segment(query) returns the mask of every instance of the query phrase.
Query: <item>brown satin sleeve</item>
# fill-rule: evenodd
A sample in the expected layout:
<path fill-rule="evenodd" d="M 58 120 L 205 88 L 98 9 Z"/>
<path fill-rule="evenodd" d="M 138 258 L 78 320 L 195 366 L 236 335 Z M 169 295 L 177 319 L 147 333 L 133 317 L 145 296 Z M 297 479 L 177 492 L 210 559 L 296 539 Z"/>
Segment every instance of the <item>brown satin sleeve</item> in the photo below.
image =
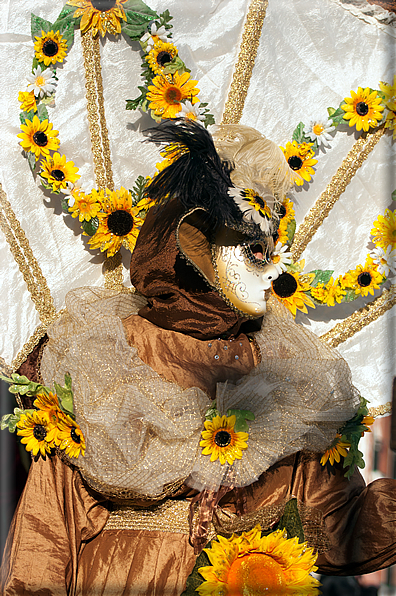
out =
<path fill-rule="evenodd" d="M 132 315 L 123 321 L 129 344 L 137 348 L 139 357 L 165 379 L 176 383 L 183 388 L 187 388 L 195 386 L 199 387 L 211 397 L 215 396 L 217 382 L 236 381 L 251 371 L 259 360 L 258 350 L 245 334 L 226 340 L 219 339 L 211 340 L 200 340 L 181 333 L 160 328 L 138 315 Z"/>
<path fill-rule="evenodd" d="M 82 541 L 90 540 L 100 532 L 106 523 L 109 514 L 104 504 L 104 498 L 87 489 L 79 473 L 64 464 L 55 456 L 44 460 L 40 459 L 31 465 L 28 479 L 14 516 L 4 553 L 0 576 L 0 593 L 5 596 L 18 595 L 63 596 L 74 594 L 77 577 L 77 560 Z"/>

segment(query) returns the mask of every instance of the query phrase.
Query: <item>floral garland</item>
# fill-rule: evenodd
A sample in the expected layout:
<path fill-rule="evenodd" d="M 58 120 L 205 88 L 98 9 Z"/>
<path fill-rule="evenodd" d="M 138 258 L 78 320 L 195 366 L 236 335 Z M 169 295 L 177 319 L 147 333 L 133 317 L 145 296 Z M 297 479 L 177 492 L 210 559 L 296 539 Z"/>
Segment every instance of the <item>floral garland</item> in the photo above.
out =
<path fill-rule="evenodd" d="M 14 394 L 24 395 L 30 398 L 36 397 L 33 403 L 36 409 L 25 409 L 15 408 L 13 414 L 7 414 L 2 417 L 0 426 L 1 430 L 8 428 L 9 432 L 14 433 L 17 429 L 17 434 L 22 437 L 21 441 L 25 446 L 27 451 L 31 451 L 34 457 L 51 455 L 56 447 L 70 457 L 77 458 L 85 453 L 85 440 L 81 430 L 75 419 L 73 408 L 73 402 L 72 381 L 70 375 L 65 375 L 65 387 L 63 387 L 54 382 L 55 391 L 38 383 L 30 381 L 27 377 L 14 373 L 10 378 L 0 375 L 0 379 L 10 384 L 9 391 Z"/>

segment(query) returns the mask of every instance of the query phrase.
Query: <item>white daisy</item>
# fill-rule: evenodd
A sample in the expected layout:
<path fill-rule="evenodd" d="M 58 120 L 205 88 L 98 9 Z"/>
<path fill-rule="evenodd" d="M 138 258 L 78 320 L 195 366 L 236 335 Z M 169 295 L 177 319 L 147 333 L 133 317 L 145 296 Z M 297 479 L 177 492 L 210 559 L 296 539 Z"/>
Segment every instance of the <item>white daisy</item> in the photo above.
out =
<path fill-rule="evenodd" d="M 40 66 L 33 70 L 33 74 L 28 76 L 29 83 L 27 87 L 30 92 L 33 89 L 35 96 L 41 98 L 52 93 L 55 89 L 56 85 L 56 81 L 53 77 L 52 69 L 48 68 L 42 71 Z"/>
<path fill-rule="evenodd" d="M 193 105 L 188 99 L 184 104 L 181 104 L 181 109 L 176 115 L 177 118 L 184 118 L 189 120 L 198 121 L 204 121 L 205 117 L 203 114 L 203 109 L 198 107 L 200 104 Z"/>
<path fill-rule="evenodd" d="M 150 51 L 154 46 L 154 45 L 157 40 L 152 37 L 159 38 L 163 42 L 167 42 L 168 38 L 166 30 L 164 26 L 157 28 L 156 24 L 152 23 L 150 28 L 150 32 L 148 32 L 139 40 L 143 43 L 147 42 L 147 46 L 146 51 Z"/>
<path fill-rule="evenodd" d="M 247 188 L 244 189 L 236 187 L 230 187 L 228 190 L 228 195 L 233 198 L 235 202 L 243 213 L 245 221 L 252 221 L 260 226 L 261 230 L 266 234 L 272 233 L 273 229 L 272 211 L 267 202 L 273 204 L 275 199 L 270 190 L 266 195 L 265 199 L 253 190 L 255 189 Z"/>
<path fill-rule="evenodd" d="M 391 271 L 394 274 L 396 274 L 396 249 L 392 249 L 391 245 L 389 245 L 386 250 L 380 247 L 376 247 L 370 254 L 371 258 L 372 258 L 374 263 L 378 265 L 378 272 L 387 277 Z"/>
<path fill-rule="evenodd" d="M 275 267 L 279 275 L 284 271 L 286 271 L 286 264 L 290 264 L 292 261 L 292 253 L 287 251 L 289 247 L 286 244 L 282 246 L 281 242 L 278 242 L 275 247 L 274 251 L 271 258 L 272 263 Z"/>
<path fill-rule="evenodd" d="M 330 146 L 329 140 L 330 142 L 333 138 L 329 133 L 333 131 L 335 127 L 329 119 L 317 119 L 315 120 L 311 120 L 309 125 L 304 127 L 304 135 L 309 138 L 313 141 L 317 140 L 319 146 L 322 145 L 328 147 Z"/>

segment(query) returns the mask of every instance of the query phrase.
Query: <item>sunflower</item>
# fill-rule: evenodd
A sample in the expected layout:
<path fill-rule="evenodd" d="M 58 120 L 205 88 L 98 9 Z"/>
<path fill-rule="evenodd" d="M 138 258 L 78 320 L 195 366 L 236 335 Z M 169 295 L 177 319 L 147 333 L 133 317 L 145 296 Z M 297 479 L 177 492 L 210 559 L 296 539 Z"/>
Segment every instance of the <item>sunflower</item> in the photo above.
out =
<path fill-rule="evenodd" d="M 341 435 L 338 433 L 332 444 L 325 452 L 322 457 L 320 461 L 321 465 L 325 466 L 328 460 L 330 461 L 330 465 L 333 466 L 335 462 L 340 462 L 341 456 L 346 457 L 347 453 L 347 449 L 351 446 L 349 442 L 341 442 Z"/>
<path fill-rule="evenodd" d="M 35 114 L 32 121 L 26 119 L 25 124 L 21 124 L 22 133 L 16 135 L 23 140 L 19 143 L 25 151 L 34 153 L 37 161 L 41 155 L 45 156 L 48 155 L 50 150 L 57 150 L 59 145 L 59 139 L 55 138 L 59 134 L 57 130 L 52 130 L 52 124 L 46 119 L 41 122 Z"/>
<path fill-rule="evenodd" d="M 87 30 L 92 30 L 93 37 L 100 33 L 103 38 L 107 32 L 114 35 L 121 33 L 121 19 L 126 20 L 125 12 L 122 6 L 128 0 L 68 0 L 67 4 L 78 8 L 73 15 L 74 18 L 82 17 L 80 24 L 81 33 L 84 34 Z"/>
<path fill-rule="evenodd" d="M 80 222 L 88 221 L 97 216 L 101 208 L 101 204 L 95 196 L 94 190 L 91 194 L 86 194 L 82 191 L 78 189 L 75 189 L 71 192 L 71 196 L 74 201 L 72 205 L 70 199 L 68 209 L 72 216 L 74 218 L 78 217 Z"/>
<path fill-rule="evenodd" d="M 228 190 L 228 195 L 232 197 L 244 215 L 244 218 L 248 221 L 252 221 L 259 225 L 264 232 L 266 233 L 270 232 L 270 221 L 272 217 L 272 212 L 264 198 L 254 191 L 254 189 L 248 188 L 243 189 L 236 187 L 230 187 Z"/>
<path fill-rule="evenodd" d="M 155 74 L 161 74 L 167 64 L 171 62 L 178 53 L 177 47 L 170 43 L 165 43 L 158 39 L 153 48 L 148 54 L 145 59 Z"/>
<path fill-rule="evenodd" d="M 54 431 L 56 428 L 50 420 L 48 413 L 44 411 L 35 411 L 22 414 L 17 426 L 18 429 L 17 434 L 23 437 L 20 441 L 26 445 L 26 451 L 32 451 L 34 457 L 40 452 L 43 457 L 45 458 L 46 453 L 50 453 L 51 449 L 54 445 L 53 438 Z"/>
<path fill-rule="evenodd" d="M 39 176 L 46 179 L 51 186 L 52 184 L 52 190 L 56 192 L 67 187 L 68 182 L 75 183 L 81 176 L 77 174 L 78 168 L 74 166 L 74 162 L 72 161 L 66 162 L 66 156 L 55 152 L 52 157 L 47 155 L 46 161 L 41 163 L 42 169 Z"/>
<path fill-rule="evenodd" d="M 57 395 L 50 392 L 48 394 L 42 393 L 38 393 L 34 402 L 34 406 L 38 408 L 41 411 L 46 412 L 50 420 L 55 425 L 57 421 L 57 413 L 61 411 Z"/>
<path fill-rule="evenodd" d="M 374 295 L 374 289 L 379 289 L 379 284 L 381 284 L 383 280 L 383 276 L 378 272 L 378 266 L 369 255 L 364 266 L 359 265 L 353 270 L 348 271 L 343 278 L 343 286 L 347 288 L 355 290 L 355 295 L 367 296 L 369 294 Z"/>
<path fill-rule="evenodd" d="M 187 71 L 180 76 L 177 72 L 172 75 L 165 76 L 163 75 L 156 76 L 152 81 L 153 84 L 148 86 L 149 91 L 146 96 L 150 103 L 148 107 L 154 111 L 155 115 L 164 118 L 175 118 L 181 108 L 181 101 L 189 99 L 192 105 L 200 101 L 196 96 L 200 91 L 195 86 L 198 81 L 193 80 L 189 80 L 190 76 Z"/>
<path fill-rule="evenodd" d="M 84 437 L 78 424 L 68 415 L 61 412 L 58 416 L 57 429 L 57 433 L 54 440 L 56 445 L 70 457 L 78 458 L 80 454 L 84 455 L 86 446 Z"/>
<path fill-rule="evenodd" d="M 381 90 L 384 94 L 385 96 L 385 100 L 388 101 L 395 100 L 396 98 L 396 75 L 395 76 L 394 74 L 393 85 L 388 84 L 380 81 L 379 85 Z"/>
<path fill-rule="evenodd" d="M 42 36 L 35 36 L 36 42 L 34 43 L 35 55 L 36 59 L 40 62 L 42 62 L 47 66 L 63 61 L 66 56 L 67 50 L 68 48 L 66 39 L 63 38 L 58 29 L 55 33 L 52 30 L 46 33 L 42 30 Z"/>
<path fill-rule="evenodd" d="M 393 212 L 386 208 L 384 216 L 380 215 L 374 223 L 374 227 L 370 232 L 373 237 L 373 241 L 376 245 L 382 247 L 385 251 L 390 245 L 392 249 L 396 248 L 396 210 Z"/>
<path fill-rule="evenodd" d="M 240 595 L 259 596 L 265 594 L 269 596 L 290 595 L 305 595 L 316 596 L 320 594 L 319 590 L 320 582 L 309 574 L 317 570 L 315 563 L 317 555 L 313 555 L 313 549 L 307 547 L 306 543 L 299 544 L 298 538 L 287 539 L 287 534 L 285 530 L 277 530 L 266 536 L 261 536 L 261 529 L 258 525 L 248 532 L 244 532 L 239 536 L 233 535 L 228 539 L 218 535 L 218 541 L 213 541 L 211 547 L 204 549 L 212 566 L 202 567 L 197 570 L 205 580 L 196 590 L 201 596 L 233 596 Z"/>
<path fill-rule="evenodd" d="M 20 109 L 26 112 L 29 112 L 33 110 L 35 113 L 37 110 L 37 105 L 33 89 L 32 91 L 28 92 L 19 92 L 18 97 L 18 99 L 21 103 Z"/>
<path fill-rule="evenodd" d="M 301 280 L 299 273 L 283 272 L 277 279 L 272 282 L 272 291 L 278 300 L 295 316 L 298 309 L 307 314 L 307 311 L 306 305 L 315 309 L 315 305 L 311 299 L 305 293 L 312 289 L 309 283 Z"/>
<path fill-rule="evenodd" d="M 301 186 L 304 184 L 304 180 L 308 182 L 310 181 L 315 172 L 312 166 L 316 164 L 318 160 L 313 159 L 314 152 L 312 149 L 312 143 L 303 143 L 299 145 L 296 141 L 292 141 L 292 143 L 288 142 L 285 147 L 280 147 L 284 154 L 285 158 L 288 163 L 291 170 L 291 176 L 293 181 L 296 185 Z"/>
<path fill-rule="evenodd" d="M 318 283 L 316 287 L 312 288 L 311 293 L 312 297 L 318 301 L 329 306 L 334 306 L 335 302 L 340 303 L 346 294 L 345 288 L 344 290 L 339 284 L 337 279 L 335 284 L 332 276 L 327 284 Z"/>
<path fill-rule="evenodd" d="M 356 94 L 352 89 L 351 93 L 351 97 L 344 98 L 345 104 L 343 104 L 339 107 L 346 112 L 343 117 L 344 119 L 349 120 L 349 126 L 356 126 L 356 130 L 359 131 L 363 128 L 364 131 L 368 131 L 370 127 L 375 127 L 382 118 L 381 112 L 384 110 L 384 106 L 380 105 L 383 99 L 374 91 L 370 92 L 370 88 L 363 89 L 359 87 Z"/>
<path fill-rule="evenodd" d="M 367 415 L 368 416 L 364 416 L 361 422 L 362 425 L 366 426 L 366 431 L 365 429 L 362 433 L 362 435 L 363 437 L 366 432 L 372 432 L 370 427 L 368 426 L 371 426 L 374 422 L 375 421 L 374 417 Z"/>
<path fill-rule="evenodd" d="M 202 432 L 202 441 L 200 441 L 200 446 L 203 447 L 202 455 L 211 455 L 210 461 L 216 461 L 218 458 L 222 466 L 227 462 L 232 465 L 235 459 L 242 459 L 242 449 L 247 449 L 247 445 L 248 433 L 244 432 L 235 432 L 234 427 L 237 420 L 235 415 L 229 417 L 225 416 L 216 416 L 211 420 L 206 420 L 204 424 L 205 428 Z"/>
<path fill-rule="evenodd" d="M 88 242 L 91 248 L 99 248 L 102 252 L 107 250 L 107 257 L 112 256 L 124 245 L 131 251 L 133 251 L 143 220 L 139 215 L 140 208 L 132 207 L 132 199 L 131 195 L 125 188 L 121 187 L 121 189 L 116 191 L 111 191 L 107 189 L 101 200 L 101 207 L 103 211 L 97 214 L 100 219 L 98 229 Z"/>

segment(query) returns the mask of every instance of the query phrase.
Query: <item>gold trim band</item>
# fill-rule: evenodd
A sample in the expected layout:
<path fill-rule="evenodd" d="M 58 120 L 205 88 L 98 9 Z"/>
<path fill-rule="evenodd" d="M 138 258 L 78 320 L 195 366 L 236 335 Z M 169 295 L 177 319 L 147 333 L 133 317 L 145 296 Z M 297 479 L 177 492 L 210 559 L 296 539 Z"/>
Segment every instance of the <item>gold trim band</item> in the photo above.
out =
<path fill-rule="evenodd" d="M 306 247 L 337 201 L 360 167 L 383 135 L 385 130 L 383 126 L 372 133 L 363 133 L 355 143 L 333 177 L 325 190 L 305 217 L 303 221 L 298 228 L 292 243 L 291 250 L 294 262 L 299 260 Z"/>
<path fill-rule="evenodd" d="M 185 534 L 189 536 L 189 502 L 182 500 L 172 500 L 170 499 L 153 508 L 147 509 L 140 509 L 127 506 L 115 506 L 108 519 L 103 530 L 136 530 L 159 531 Z"/>
<path fill-rule="evenodd" d="M 379 416 L 382 416 L 386 414 L 390 414 L 392 411 L 392 403 L 390 402 L 385 403 L 387 404 L 382 404 L 376 407 L 369 408 L 369 415 L 375 418 Z"/>
<path fill-rule="evenodd" d="M 250 4 L 245 23 L 238 57 L 224 110 L 221 124 L 238 124 L 241 118 L 246 98 L 259 45 L 262 28 L 268 4 L 268 0 L 253 0 Z"/>

